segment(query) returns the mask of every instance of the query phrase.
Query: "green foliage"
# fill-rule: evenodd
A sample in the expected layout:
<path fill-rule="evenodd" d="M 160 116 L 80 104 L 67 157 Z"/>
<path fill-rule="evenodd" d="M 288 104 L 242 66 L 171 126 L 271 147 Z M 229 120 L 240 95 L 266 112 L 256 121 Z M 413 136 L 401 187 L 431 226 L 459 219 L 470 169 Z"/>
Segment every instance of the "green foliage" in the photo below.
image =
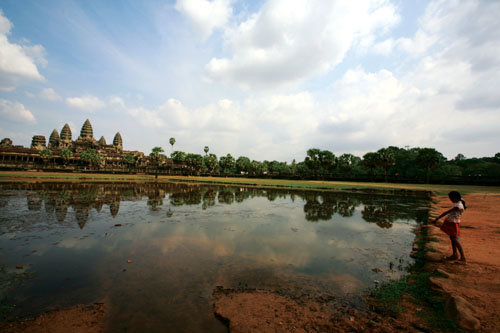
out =
<path fill-rule="evenodd" d="M 162 154 L 164 151 L 162 147 L 157 146 L 153 148 L 152 151 L 149 156 L 151 160 L 151 162 L 157 166 L 159 166 L 162 162 L 166 160 L 166 156 L 163 154 Z"/>
<path fill-rule="evenodd" d="M 265 171 L 266 170 L 265 167 L 262 162 L 256 161 L 257 160 L 252 160 L 249 165 L 248 168 L 250 174 L 255 176 L 259 176 L 263 174 Z"/>
<path fill-rule="evenodd" d="M 174 151 L 171 155 L 171 157 L 174 162 L 175 163 L 180 164 L 185 162 L 187 154 L 185 152 L 179 151 Z"/>
<path fill-rule="evenodd" d="M 209 147 L 207 146 L 205 146 L 204 149 L 205 154 L 207 154 L 209 150 Z"/>
<path fill-rule="evenodd" d="M 373 174 L 376 167 L 380 165 L 379 158 L 380 160 L 380 155 L 374 152 L 368 152 L 363 156 L 363 160 L 362 162 L 364 166 L 365 167 L 370 170 L 371 174 Z"/>
<path fill-rule="evenodd" d="M 236 170 L 238 173 L 245 172 L 249 172 L 250 170 L 249 171 L 250 164 L 251 162 L 249 158 L 244 156 L 240 156 L 236 161 Z"/>
<path fill-rule="evenodd" d="M 122 158 L 123 162 L 128 165 L 131 166 L 135 165 L 136 163 L 136 159 L 134 155 L 130 154 L 125 154 Z"/>
<path fill-rule="evenodd" d="M 169 142 L 172 147 L 173 150 L 173 146 L 176 142 L 175 138 L 171 137 L 169 140 Z"/>
<path fill-rule="evenodd" d="M 317 174 L 317 173 L 321 166 L 320 155 L 321 150 L 316 148 L 312 148 L 307 151 L 307 155 L 305 158 L 304 162 L 308 169 L 312 171 L 313 174 Z"/>
<path fill-rule="evenodd" d="M 345 173 L 350 174 L 353 172 L 354 168 L 358 166 L 360 164 L 361 160 L 360 158 L 351 154 L 347 153 L 343 154 L 337 158 L 337 168 L 340 173 Z"/>
<path fill-rule="evenodd" d="M 228 154 L 225 156 L 220 157 L 219 164 L 222 169 L 222 170 L 224 173 L 228 173 L 233 172 L 233 169 L 235 169 L 235 164 L 236 166 L 235 160 L 232 156 L 231 154 Z"/>
<path fill-rule="evenodd" d="M 63 159 L 66 164 L 72 156 L 73 158 L 73 153 L 70 149 L 66 148 L 63 148 L 61 151 L 61 156 Z"/>
<path fill-rule="evenodd" d="M 203 164 L 204 166 L 210 174 L 212 174 L 217 170 L 218 166 L 218 160 L 216 155 L 214 154 L 208 154 L 203 157 Z"/>
<path fill-rule="evenodd" d="M 49 160 L 52 156 L 52 151 L 50 149 L 46 148 L 42 150 L 41 150 L 39 154 L 41 158 L 45 161 Z"/>
<path fill-rule="evenodd" d="M 80 154 L 81 161 L 82 160 L 86 162 L 90 165 L 95 166 L 99 165 L 101 161 L 101 157 L 96 150 L 89 148 Z"/>
<path fill-rule="evenodd" d="M 416 157 L 415 161 L 420 168 L 426 170 L 426 183 L 429 183 L 430 170 L 436 168 L 441 162 L 445 160 L 444 156 L 439 152 L 433 148 L 420 148 Z"/>
<path fill-rule="evenodd" d="M 189 167 L 191 172 L 196 173 L 200 173 L 202 169 L 203 165 L 203 158 L 201 155 L 197 154 L 192 154 L 190 153 L 186 155 L 185 160 L 186 165 Z"/>

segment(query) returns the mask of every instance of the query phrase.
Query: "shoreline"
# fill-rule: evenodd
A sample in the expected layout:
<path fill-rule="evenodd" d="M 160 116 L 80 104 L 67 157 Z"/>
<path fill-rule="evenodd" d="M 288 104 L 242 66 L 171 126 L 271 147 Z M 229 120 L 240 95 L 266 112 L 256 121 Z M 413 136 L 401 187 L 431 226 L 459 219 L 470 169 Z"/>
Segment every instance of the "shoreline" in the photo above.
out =
<path fill-rule="evenodd" d="M 457 190 L 462 194 L 475 193 L 500 193 L 500 187 L 496 186 L 454 185 L 426 184 L 361 182 L 305 180 L 270 179 L 248 178 L 214 177 L 184 176 L 158 176 L 158 183 L 164 183 L 168 182 L 190 184 L 199 184 L 223 186 L 238 186 L 283 189 L 327 191 L 355 191 L 371 193 L 378 191 L 388 193 L 392 191 L 396 193 L 413 192 L 421 192 L 435 193 L 442 196 L 453 190 Z M 31 183 L 36 182 L 87 182 L 91 183 L 114 182 L 140 182 L 155 183 L 155 175 L 102 174 L 72 173 L 25 171 L 0 171 L 0 183 L 13 182 Z"/>

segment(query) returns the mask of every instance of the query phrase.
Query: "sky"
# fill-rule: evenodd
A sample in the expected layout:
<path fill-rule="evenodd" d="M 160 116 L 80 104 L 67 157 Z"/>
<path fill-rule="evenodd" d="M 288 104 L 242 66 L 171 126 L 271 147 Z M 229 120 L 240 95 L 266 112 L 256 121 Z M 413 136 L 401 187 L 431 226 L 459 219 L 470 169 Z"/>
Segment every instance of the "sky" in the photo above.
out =
<path fill-rule="evenodd" d="M 0 4 L 0 138 L 10 137 L 15 145 L 29 146 L 33 135 L 49 136 L 54 128 L 60 132 L 64 124 L 68 123 L 76 140 L 85 119 L 91 120 L 96 140 L 103 136 L 109 144 L 120 131 L 125 149 L 149 153 L 154 146 L 160 146 L 170 153 L 169 137 L 176 138 L 175 150 L 203 154 L 204 145 L 217 155 L 246 156 L 255 160 L 303 161 L 308 148 L 328 149 L 336 154 L 351 153 L 359 156 L 386 146 L 435 148 L 450 159 L 461 153 L 468 157 L 492 156 L 500 150 L 500 20 L 500 1 L 324 0 L 211 0 L 141 1 L 3 0 Z"/>

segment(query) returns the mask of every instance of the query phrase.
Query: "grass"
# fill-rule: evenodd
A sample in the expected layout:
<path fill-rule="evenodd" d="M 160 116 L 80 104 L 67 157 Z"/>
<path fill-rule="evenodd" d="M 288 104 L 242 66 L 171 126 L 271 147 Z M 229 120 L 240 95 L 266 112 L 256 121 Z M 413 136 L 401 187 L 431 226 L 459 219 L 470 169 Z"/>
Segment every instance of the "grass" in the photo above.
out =
<path fill-rule="evenodd" d="M 426 229 L 421 229 L 421 232 L 416 242 L 418 245 L 417 255 L 414 264 L 408 269 L 412 273 L 397 280 L 388 281 L 372 291 L 371 295 L 375 300 L 375 304 L 378 310 L 383 313 L 394 316 L 401 312 L 407 311 L 402 304 L 405 296 L 409 296 L 407 299 L 422 310 L 417 313 L 426 322 L 432 331 L 447 331 L 460 332 L 461 330 L 456 326 L 455 322 L 445 316 L 445 301 L 440 293 L 431 289 L 429 282 L 429 278 L 435 276 L 439 276 L 439 274 L 434 272 L 425 272 L 423 268 L 425 263 L 424 256 L 426 250 L 424 244 L 429 240 L 426 240 Z"/>
<path fill-rule="evenodd" d="M 257 187 L 314 190 L 342 191 L 355 190 L 401 190 L 424 191 L 431 191 L 439 195 L 444 195 L 453 190 L 457 190 L 463 194 L 476 193 L 500 193 L 500 187 L 486 186 L 462 185 L 408 184 L 334 181 L 319 181 L 297 180 L 242 178 L 220 177 L 197 177 L 175 176 L 158 176 L 158 182 L 203 183 L 201 184 L 224 185 L 233 185 Z M 154 182 L 156 178 L 152 175 L 93 174 L 77 173 L 68 173 L 56 172 L 52 173 L 16 171 L 12 171 L 4 172 L 0 171 L 0 182 L 38 182 L 42 181 L 81 182 Z"/>

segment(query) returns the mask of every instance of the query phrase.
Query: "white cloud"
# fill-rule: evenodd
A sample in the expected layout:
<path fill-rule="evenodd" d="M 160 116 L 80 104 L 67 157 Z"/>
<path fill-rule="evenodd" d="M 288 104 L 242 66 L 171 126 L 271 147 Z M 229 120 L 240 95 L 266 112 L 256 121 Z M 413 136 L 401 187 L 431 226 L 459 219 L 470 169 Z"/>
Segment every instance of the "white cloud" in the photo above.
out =
<path fill-rule="evenodd" d="M 14 102 L 4 99 L 0 99 L 0 115 L 5 118 L 12 121 L 22 123 L 35 123 L 36 121 L 34 115 L 27 109 L 26 109 L 24 105 L 18 102 Z M 0 25 L 1 27 L 1 22 Z"/>
<path fill-rule="evenodd" d="M 399 17 L 394 6 L 386 1 L 362 1 L 348 2 L 342 1 L 268 0 L 259 11 L 235 27 L 226 29 L 225 34 L 225 42 L 232 53 L 232 57 L 212 58 L 206 66 L 208 78 L 230 84 L 234 84 L 244 89 L 272 89 L 295 84 L 314 75 L 326 72 L 342 61 L 346 53 L 354 43 L 360 43 L 363 38 L 368 38 L 377 31 L 383 32 L 399 22 Z"/>
<path fill-rule="evenodd" d="M 36 63 L 44 65 L 46 64 L 44 48 L 40 45 L 29 46 L 16 44 L 9 42 L 7 35 L 9 34 L 13 24 L 4 16 L 0 9 L 0 91 L 12 91 L 20 80 L 34 80 L 41 81 L 45 79 L 39 72 Z"/>
<path fill-rule="evenodd" d="M 214 0 L 210 1 L 206 0 L 177 0 L 175 6 L 176 10 L 183 14 L 191 21 L 204 40 L 208 38 L 212 33 L 214 29 L 224 27 L 227 23 L 232 13 L 232 9 L 230 5 L 230 0 Z"/>
<path fill-rule="evenodd" d="M 100 109 L 104 108 L 106 104 L 96 96 L 89 95 L 85 95 L 80 97 L 76 97 L 66 98 L 66 104 L 71 107 L 79 110 L 87 112 L 92 113 Z"/>
<path fill-rule="evenodd" d="M 38 95 L 40 98 L 51 101 L 56 101 L 61 99 L 61 96 L 60 96 L 55 92 L 53 88 L 47 88 L 40 91 L 40 93 Z"/>

